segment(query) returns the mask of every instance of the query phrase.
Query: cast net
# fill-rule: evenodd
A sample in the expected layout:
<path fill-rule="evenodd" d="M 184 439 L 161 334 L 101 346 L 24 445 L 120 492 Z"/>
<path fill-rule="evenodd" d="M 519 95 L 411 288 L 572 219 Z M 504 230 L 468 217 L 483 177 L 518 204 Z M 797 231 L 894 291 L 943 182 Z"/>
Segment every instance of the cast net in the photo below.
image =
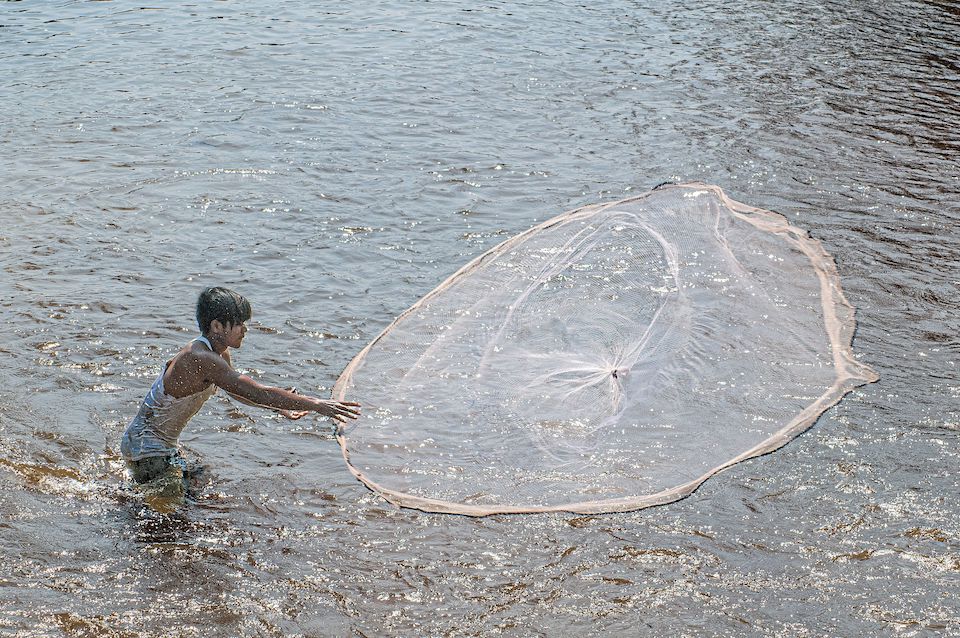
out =
<path fill-rule="evenodd" d="M 842 294 L 835 265 L 819 244 L 779 215 L 733 202 L 717 187 L 691 184 L 662 187 L 636 198 L 571 211 L 516 236 L 476 258 L 403 313 L 349 364 L 335 386 L 334 397 L 362 402 L 365 416 L 339 432 L 338 438 L 350 470 L 372 490 L 398 505 L 433 511 L 478 515 L 559 510 L 590 513 L 637 509 L 682 498 L 716 472 L 739 461 L 775 450 L 804 430 L 851 389 L 877 377 L 852 357 L 853 310 Z"/>

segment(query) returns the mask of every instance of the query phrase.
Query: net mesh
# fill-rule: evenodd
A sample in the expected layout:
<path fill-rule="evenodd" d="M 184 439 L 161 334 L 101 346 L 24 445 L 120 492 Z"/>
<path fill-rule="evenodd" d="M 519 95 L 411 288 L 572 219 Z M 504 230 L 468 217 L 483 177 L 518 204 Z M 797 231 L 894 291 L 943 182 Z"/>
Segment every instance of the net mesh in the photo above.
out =
<path fill-rule="evenodd" d="M 738 461 L 776 449 L 804 430 L 853 387 L 876 379 L 875 373 L 852 357 L 853 309 L 842 295 L 834 263 L 817 242 L 776 214 L 731 201 L 718 187 L 692 184 L 663 187 L 633 199 L 571 211 L 518 235 L 475 259 L 401 315 L 348 365 L 335 386 L 334 397 L 362 402 L 365 416 L 337 435 L 349 468 L 371 489 L 399 506 L 471 515 L 562 510 L 588 513 L 631 510 L 683 498 L 714 473 Z"/>

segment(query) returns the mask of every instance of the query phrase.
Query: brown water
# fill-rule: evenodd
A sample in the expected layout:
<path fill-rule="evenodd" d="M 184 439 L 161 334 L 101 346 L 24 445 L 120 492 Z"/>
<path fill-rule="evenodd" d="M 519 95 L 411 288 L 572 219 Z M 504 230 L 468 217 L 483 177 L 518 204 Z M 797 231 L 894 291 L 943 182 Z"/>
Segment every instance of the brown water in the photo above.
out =
<path fill-rule="evenodd" d="M 375 7 L 303 2 L 243 3 L 19 2 L 0 5 L 0 550 L 0 634 L 20 636 L 359 636 L 468 635 L 911 636 L 960 635 L 960 383 L 956 364 L 960 356 L 960 7 L 954 2 L 777 2 L 436 3 L 387 1 Z M 627 196 L 667 180 L 717 183 L 737 200 L 781 212 L 820 239 L 837 261 L 847 295 L 860 312 L 855 350 L 882 380 L 852 394 L 785 449 L 727 470 L 682 502 L 629 514 L 507 516 L 475 519 L 396 509 L 375 497 L 348 474 L 327 423 L 283 421 L 215 397 L 182 437 L 187 454 L 210 468 L 195 504 L 161 515 L 126 487 L 117 438 L 165 359 L 193 335 L 192 304 L 203 285 L 226 284 L 250 296 L 256 317 L 236 364 L 266 382 L 326 393 L 347 361 L 394 317 L 472 256 L 540 220 L 581 204 Z"/>

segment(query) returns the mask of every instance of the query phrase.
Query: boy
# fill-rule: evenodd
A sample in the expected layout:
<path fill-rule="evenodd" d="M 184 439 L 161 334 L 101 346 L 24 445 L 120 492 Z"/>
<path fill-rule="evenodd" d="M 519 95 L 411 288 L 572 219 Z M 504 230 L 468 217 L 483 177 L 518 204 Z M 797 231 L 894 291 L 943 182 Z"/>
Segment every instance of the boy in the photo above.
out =
<path fill-rule="evenodd" d="M 202 334 L 184 347 L 169 361 L 141 403 L 138 413 L 128 426 L 121 440 L 121 452 L 136 483 L 146 483 L 172 472 L 182 472 L 187 469 L 177 447 L 179 435 L 188 421 L 219 387 L 238 400 L 249 405 L 275 409 L 288 418 L 297 419 L 312 411 L 342 422 L 359 417 L 361 406 L 357 403 L 325 400 L 262 384 L 232 369 L 229 348 L 240 348 L 252 312 L 250 304 L 244 297 L 228 289 L 217 287 L 206 289 L 199 297 L 196 309 L 197 320 Z"/>

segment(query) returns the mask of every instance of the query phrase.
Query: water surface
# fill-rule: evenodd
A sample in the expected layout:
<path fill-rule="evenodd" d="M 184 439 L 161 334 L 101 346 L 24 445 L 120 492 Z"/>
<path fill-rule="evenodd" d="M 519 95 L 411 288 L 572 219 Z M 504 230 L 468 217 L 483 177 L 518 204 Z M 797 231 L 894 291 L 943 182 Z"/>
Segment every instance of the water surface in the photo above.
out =
<path fill-rule="evenodd" d="M 374 6 L 304 2 L 246 3 L 16 2 L 0 8 L 0 421 L 0 629 L 19 636 L 627 635 L 786 636 L 960 635 L 960 513 L 958 484 L 960 315 L 960 170 L 960 10 L 953 2 L 769 2 L 443 3 L 391 0 Z M 353 481 L 325 422 L 282 420 L 215 397 L 182 437 L 186 453 L 210 467 L 196 504 L 163 516 L 126 489 L 118 437 L 164 361 L 194 334 L 193 302 L 204 285 L 225 284 L 251 297 L 256 318 L 235 363 L 262 381 L 326 394 L 346 362 L 397 315 L 474 255 L 552 215 L 588 203 L 625 197 L 668 180 L 716 183 L 739 201 L 781 212 L 821 241 L 836 259 L 848 298 L 860 310 L 855 350 L 883 378 L 849 396 L 785 449 L 725 471 L 681 503 L 628 514 L 462 518 L 395 509 Z"/>

